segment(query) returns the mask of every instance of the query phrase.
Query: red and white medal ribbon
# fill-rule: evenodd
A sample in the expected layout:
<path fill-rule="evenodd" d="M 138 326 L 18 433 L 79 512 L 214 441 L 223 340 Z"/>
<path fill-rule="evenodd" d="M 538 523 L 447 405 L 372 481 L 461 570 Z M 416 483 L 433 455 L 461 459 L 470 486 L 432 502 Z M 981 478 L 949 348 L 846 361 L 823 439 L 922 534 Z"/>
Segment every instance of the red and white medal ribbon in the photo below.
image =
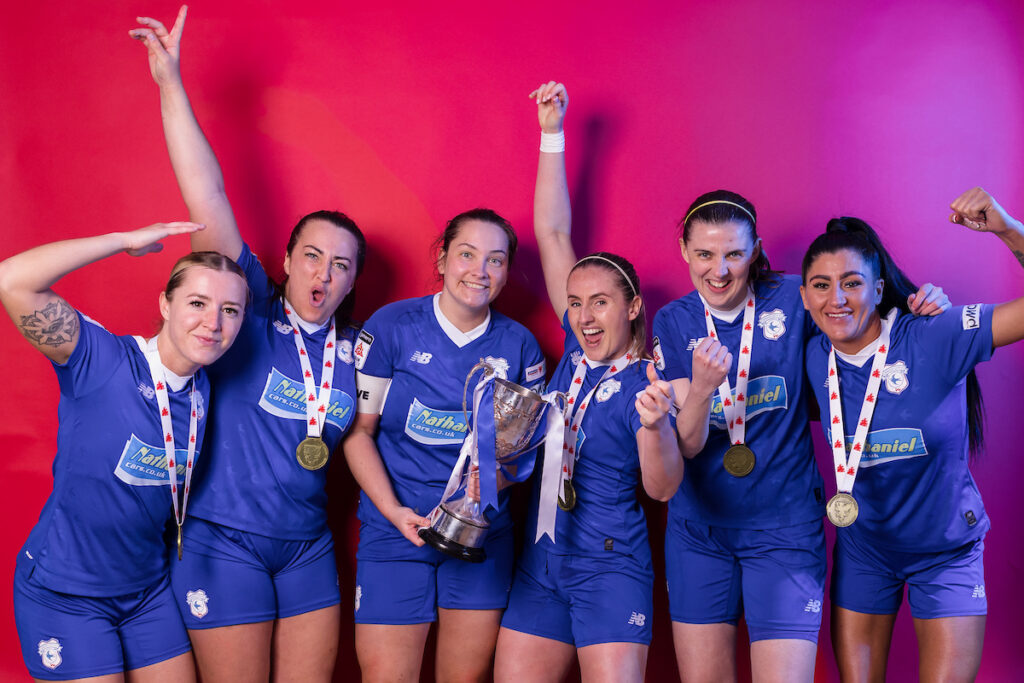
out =
<path fill-rule="evenodd" d="M 749 379 L 755 310 L 755 300 L 753 292 L 748 289 L 748 297 L 744 308 L 739 351 L 735 355 L 737 368 L 736 393 L 734 398 L 727 374 L 718 388 L 718 393 L 723 409 L 731 444 L 738 445 L 745 443 L 746 396 Z M 706 301 L 701 297 L 704 308 L 708 336 L 719 341 L 711 311 Z"/>
<path fill-rule="evenodd" d="M 841 493 L 851 494 L 865 447 L 870 424 L 877 401 L 882 371 L 885 365 L 890 345 L 891 316 L 882 321 L 882 331 L 875 348 L 873 362 L 851 448 L 848 455 L 845 446 L 845 433 L 834 346 L 830 350 L 828 361 L 828 382 L 831 444 L 833 453 L 837 490 Z"/>
<path fill-rule="evenodd" d="M 594 394 L 604 381 L 621 372 L 640 359 L 628 353 L 611 362 L 605 372 L 581 401 L 579 397 L 589 364 L 585 354 L 577 365 L 570 384 L 562 429 L 561 458 L 555 457 L 556 451 L 546 444 L 538 514 L 538 521 L 535 542 L 547 534 L 555 543 L 554 535 L 559 493 L 562 489 L 564 481 L 572 479 L 576 457 L 576 444 L 580 426 Z M 554 433 L 549 422 L 548 437 Z"/>
<path fill-rule="evenodd" d="M 179 511 L 176 452 L 166 379 L 165 370 L 159 356 L 156 336 L 147 342 L 136 338 L 143 350 L 149 366 L 155 392 L 163 434 L 166 467 L 168 474 L 174 514 L 179 533 L 185 518 L 196 451 L 197 427 L 198 422 L 197 409 L 196 386 L 195 377 L 191 379 L 189 435 L 185 468 L 184 487 Z"/>
<path fill-rule="evenodd" d="M 323 353 L 323 363 L 320 386 L 318 391 L 304 343 L 298 319 L 288 302 L 283 299 L 284 311 L 293 330 L 293 337 L 297 350 L 305 388 L 306 404 L 307 437 L 319 438 L 322 433 L 328 404 L 331 394 L 333 380 L 336 339 L 336 327 L 332 316 Z"/>

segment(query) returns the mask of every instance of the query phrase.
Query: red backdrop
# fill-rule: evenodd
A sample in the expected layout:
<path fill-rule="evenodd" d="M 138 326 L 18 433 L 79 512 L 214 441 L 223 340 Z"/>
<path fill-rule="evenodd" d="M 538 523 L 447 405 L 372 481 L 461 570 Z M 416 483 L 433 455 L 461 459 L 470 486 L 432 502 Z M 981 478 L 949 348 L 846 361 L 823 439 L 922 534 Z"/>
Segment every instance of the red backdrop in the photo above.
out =
<path fill-rule="evenodd" d="M 956 1 L 781 2 L 561 3 L 516 2 L 514 8 L 483 8 L 478 2 L 422 3 L 273 2 L 227 0 L 194 4 L 185 33 L 183 70 L 197 113 L 219 156 L 243 234 L 276 273 L 288 232 L 299 215 L 322 207 L 350 213 L 369 235 L 370 251 L 357 311 L 363 318 L 386 301 L 431 291 L 429 243 L 447 218 L 474 205 L 492 206 L 519 226 L 524 248 L 499 307 L 531 327 L 554 358 L 561 340 L 544 293 L 530 224 L 538 135 L 534 108 L 525 95 L 540 82 L 556 77 L 569 85 L 568 160 L 578 250 L 618 251 L 637 263 L 651 312 L 691 288 L 675 243 L 674 224 L 696 194 L 722 186 L 752 199 L 773 265 L 794 273 L 806 245 L 832 215 L 858 215 L 877 226 L 914 279 L 940 282 L 956 303 L 1004 300 L 1021 292 L 1021 269 L 998 241 L 944 223 L 948 203 L 964 189 L 981 183 L 1018 216 L 1023 216 L 1024 10 L 1016 0 Z M 160 135 L 157 95 L 142 48 L 126 36 L 139 12 L 171 21 L 174 2 L 60 1 L 7 6 L 0 30 L 0 205 L 3 209 L 1 258 L 45 241 L 185 218 Z M 1024 562 L 1010 458 L 1020 449 L 1012 428 L 1024 347 L 1005 349 L 979 370 L 989 409 L 988 450 L 974 469 L 994 526 L 985 543 L 990 611 L 980 680 L 1006 681 L 1024 668 L 1015 628 L 1024 601 L 1014 582 Z M 50 490 L 57 396 L 53 372 L 7 323 L 0 325 L 0 383 L 8 397 L 0 421 L 0 475 L 5 523 L 0 533 L 0 584 L 8 597 L 15 556 Z M 137 260 L 124 255 L 66 278 L 57 289 L 78 307 L 119 333 L 155 331 L 156 295 L 172 261 L 187 248 L 181 240 L 159 255 Z M 346 606 L 351 604 L 356 491 L 342 463 L 332 471 L 332 506 Z M 660 590 L 648 680 L 675 679 L 664 590 Z M 916 648 L 911 622 L 904 612 L 897 629 L 888 673 L 898 681 L 916 677 Z M 8 599 L 0 618 L 0 679 L 24 677 Z M 337 680 L 355 672 L 351 626 L 345 623 Z M 837 680 L 825 625 L 819 650 L 818 681 Z M 660 545 L 664 509 L 650 504 L 653 543 Z"/>

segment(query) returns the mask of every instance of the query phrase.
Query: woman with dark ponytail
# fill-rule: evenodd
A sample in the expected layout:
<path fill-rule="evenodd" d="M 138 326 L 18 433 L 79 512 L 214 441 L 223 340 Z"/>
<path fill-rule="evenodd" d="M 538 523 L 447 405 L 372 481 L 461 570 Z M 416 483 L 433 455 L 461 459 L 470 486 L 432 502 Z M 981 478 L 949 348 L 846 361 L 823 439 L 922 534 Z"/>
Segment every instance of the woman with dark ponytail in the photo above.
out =
<path fill-rule="evenodd" d="M 812 243 L 803 261 L 802 301 L 823 334 L 808 343 L 806 367 L 833 454 L 838 493 L 827 504 L 828 517 L 838 528 L 831 587 L 833 644 L 842 680 L 884 680 L 893 626 L 906 584 L 920 650 L 920 680 L 971 681 L 979 669 L 987 608 L 983 567 L 983 539 L 990 525 L 968 465 L 969 453 L 981 447 L 981 401 L 973 375 L 974 365 L 990 358 L 994 349 L 1024 339 L 1024 297 L 999 305 L 977 304 L 959 307 L 933 319 L 908 316 L 903 296 L 914 287 L 893 262 L 873 230 L 857 218 L 831 220 L 826 231 Z M 1024 264 L 1024 225 L 1010 216 L 981 188 L 973 188 L 952 202 L 951 222 L 998 235 Z"/>
<path fill-rule="evenodd" d="M 750 635 L 752 668 L 760 679 L 813 680 L 826 568 L 823 524 L 824 486 L 813 457 L 803 367 L 804 349 L 814 327 L 800 302 L 799 279 L 772 271 L 757 231 L 757 212 L 751 203 L 739 194 L 719 189 L 696 198 L 680 222 L 679 242 L 695 291 L 663 307 L 654 318 L 655 356 L 675 390 L 679 411 L 677 426 L 689 473 L 669 505 L 665 552 L 670 608 L 679 674 L 683 682 L 736 679 L 734 648 L 737 621 L 742 612 Z M 942 292 L 928 287 L 909 299 L 917 312 L 933 313 L 942 309 L 932 303 Z"/>

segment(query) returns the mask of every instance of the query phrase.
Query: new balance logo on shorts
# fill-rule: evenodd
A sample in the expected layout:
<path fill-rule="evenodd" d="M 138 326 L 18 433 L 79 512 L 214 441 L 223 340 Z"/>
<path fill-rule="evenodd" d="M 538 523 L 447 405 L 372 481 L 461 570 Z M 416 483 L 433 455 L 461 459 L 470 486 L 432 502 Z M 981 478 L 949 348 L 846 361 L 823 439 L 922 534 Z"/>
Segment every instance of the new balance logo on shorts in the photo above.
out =
<path fill-rule="evenodd" d="M 642 613 L 632 612 L 630 617 L 627 622 L 627 625 L 644 626 L 646 620 L 646 616 Z"/>
<path fill-rule="evenodd" d="M 822 601 L 815 599 L 809 599 L 804 609 L 805 613 L 806 612 L 820 613 L 821 609 Z"/>
<path fill-rule="evenodd" d="M 984 585 L 975 585 L 972 594 L 972 598 L 981 599 L 986 598 L 985 587 Z"/>

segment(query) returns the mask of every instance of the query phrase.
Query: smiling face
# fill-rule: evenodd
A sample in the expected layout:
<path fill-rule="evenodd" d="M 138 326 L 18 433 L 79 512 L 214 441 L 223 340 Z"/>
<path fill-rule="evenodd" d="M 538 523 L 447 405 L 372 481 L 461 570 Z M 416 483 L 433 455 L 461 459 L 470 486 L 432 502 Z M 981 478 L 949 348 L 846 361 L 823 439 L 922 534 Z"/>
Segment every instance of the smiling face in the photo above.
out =
<path fill-rule="evenodd" d="M 485 318 L 489 304 L 498 296 L 506 283 L 509 269 L 508 238 L 502 228 L 490 222 L 474 219 L 469 219 L 462 222 L 447 251 L 441 253 L 438 262 L 438 271 L 444 280 L 439 305 L 451 320 Z"/>
<path fill-rule="evenodd" d="M 158 336 L 158 349 L 162 362 L 167 369 L 180 376 L 192 375 L 199 367 L 213 363 L 231 346 L 241 326 L 247 295 L 247 284 L 238 274 L 199 266 L 186 268 L 182 280 L 169 299 L 163 291 L 160 295 L 160 307 L 164 324 Z"/>
<path fill-rule="evenodd" d="M 760 253 L 760 240 L 753 241 L 749 225 L 738 221 L 728 221 L 721 223 L 711 223 L 696 220 L 689 226 L 689 241 L 680 240 L 683 258 L 687 262 L 694 287 L 712 308 L 728 310 L 742 303 L 748 288 L 750 266 Z"/>
<path fill-rule="evenodd" d="M 813 320 L 828 337 L 837 350 L 850 354 L 857 353 L 881 334 L 881 319 L 877 307 L 881 300 L 884 281 L 878 278 L 871 265 L 865 261 L 862 255 L 850 249 L 843 249 L 832 253 L 822 253 L 809 265 L 801 291 L 803 301 Z"/>
<path fill-rule="evenodd" d="M 308 322 L 321 325 L 327 322 L 354 285 L 357 267 L 358 241 L 352 233 L 322 218 L 309 219 L 302 228 L 295 245 L 284 261 L 284 270 L 288 277 L 285 286 L 285 295 L 299 317 Z"/>
<path fill-rule="evenodd" d="M 593 361 L 606 362 L 620 357 L 626 353 L 632 344 L 631 323 L 640 313 L 642 301 L 639 296 L 627 301 L 616 281 L 616 277 L 610 270 L 594 265 L 585 265 L 572 271 L 569 276 L 567 284 L 569 324 L 587 357 Z"/>

